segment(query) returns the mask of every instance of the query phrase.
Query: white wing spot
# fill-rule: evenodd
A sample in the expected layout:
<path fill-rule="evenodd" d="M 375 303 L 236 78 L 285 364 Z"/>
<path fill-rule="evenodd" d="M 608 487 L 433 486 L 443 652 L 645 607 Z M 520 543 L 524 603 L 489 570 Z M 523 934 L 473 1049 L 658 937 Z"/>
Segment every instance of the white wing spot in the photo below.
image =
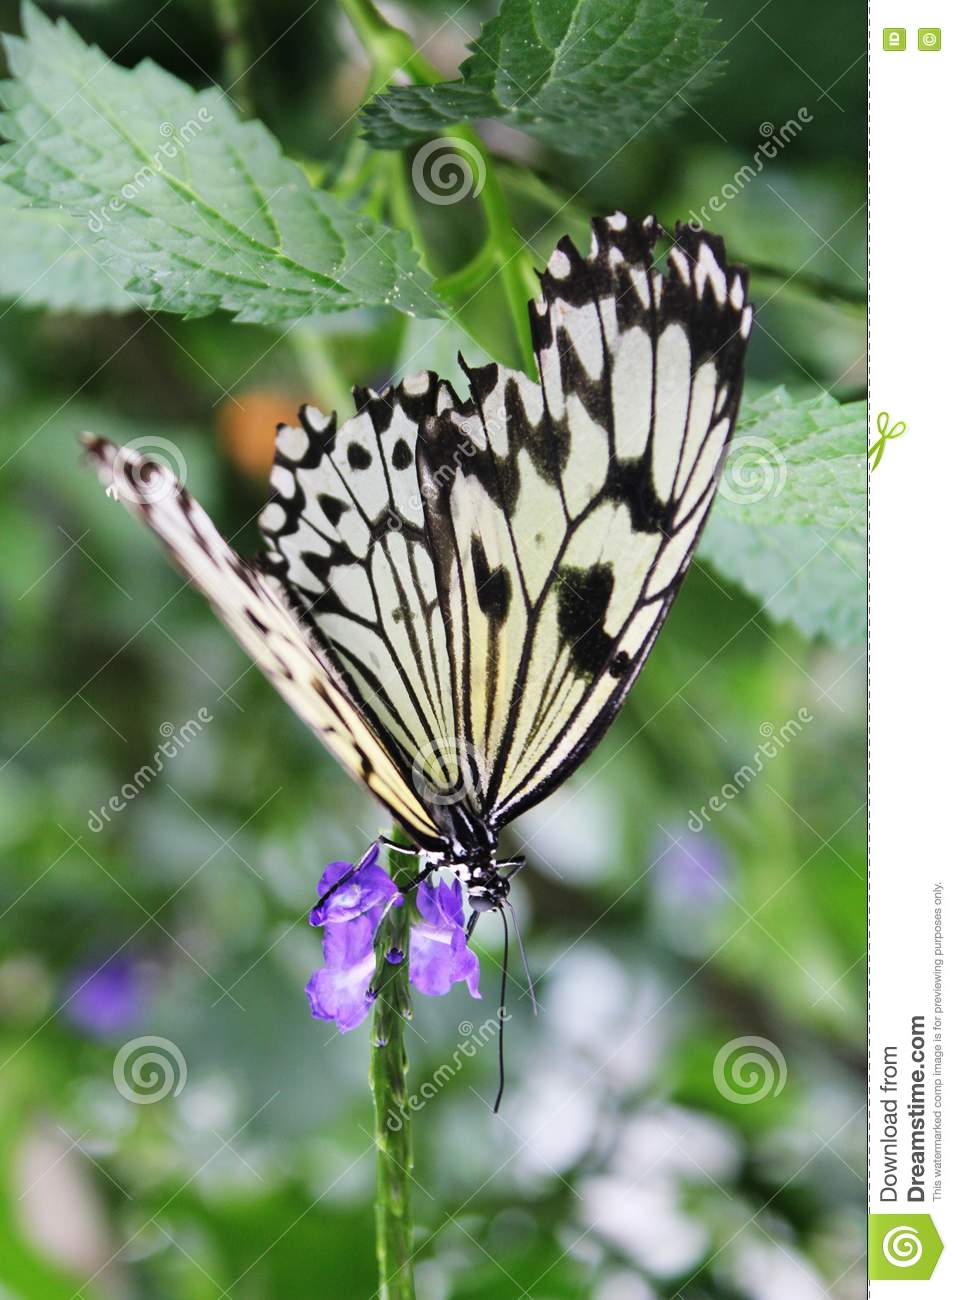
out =
<path fill-rule="evenodd" d="M 751 329 L 753 310 L 751 306 L 747 306 L 742 313 L 741 322 L 739 328 L 739 332 L 743 338 L 747 338 Z"/>
<path fill-rule="evenodd" d="M 557 248 L 552 254 L 547 264 L 547 268 L 552 277 L 559 280 L 567 278 L 571 270 L 571 265 L 569 259 L 566 254 Z"/>
<path fill-rule="evenodd" d="M 735 309 L 740 310 L 743 305 L 744 297 L 743 286 L 740 277 L 736 276 L 732 284 L 729 297 L 731 304 Z"/>
<path fill-rule="evenodd" d="M 292 461 L 297 462 L 305 456 L 309 446 L 308 436 L 302 428 L 297 426 L 282 425 L 278 430 L 276 444 L 277 449 L 284 456 Z"/>
<path fill-rule="evenodd" d="M 669 255 L 671 262 L 683 283 L 690 288 L 691 282 L 691 278 L 688 260 L 684 253 L 678 248 L 672 248 Z"/>
<path fill-rule="evenodd" d="M 266 506 L 259 516 L 259 523 L 261 528 L 269 532 L 276 532 L 284 526 L 286 521 L 286 511 L 275 501 Z"/>
<path fill-rule="evenodd" d="M 702 243 L 699 249 L 697 264 L 695 270 L 695 285 L 698 298 L 702 297 L 706 285 L 710 280 L 717 302 L 722 305 L 726 302 L 727 288 L 725 276 L 717 262 L 711 249 L 707 244 Z"/>
<path fill-rule="evenodd" d="M 651 304 L 651 297 L 648 285 L 648 277 L 647 272 L 632 267 L 629 271 L 629 274 L 637 294 L 644 308 L 648 310 Z"/>
<path fill-rule="evenodd" d="M 610 229 L 617 231 L 622 231 L 627 227 L 628 221 L 626 214 L 619 210 L 607 218 L 607 224 Z"/>
<path fill-rule="evenodd" d="M 421 395 L 427 392 L 429 387 L 429 374 L 425 371 L 421 371 L 416 374 L 406 377 L 403 382 L 403 387 L 406 393 L 414 396 Z"/>
<path fill-rule="evenodd" d="M 275 466 L 270 477 L 270 483 L 283 497 L 290 498 L 294 496 L 296 488 L 295 477 L 289 470 L 282 466 Z"/>

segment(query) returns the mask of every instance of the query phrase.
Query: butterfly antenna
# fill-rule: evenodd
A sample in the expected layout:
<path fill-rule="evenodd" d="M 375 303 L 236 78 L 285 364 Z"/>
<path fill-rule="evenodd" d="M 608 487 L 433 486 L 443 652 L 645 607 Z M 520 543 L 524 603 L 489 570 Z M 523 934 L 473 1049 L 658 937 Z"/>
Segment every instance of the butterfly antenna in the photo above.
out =
<path fill-rule="evenodd" d="M 493 1107 L 493 1113 L 498 1113 L 504 1092 L 505 1084 L 504 1043 L 504 1033 L 506 1002 L 508 958 L 509 950 L 509 933 L 507 919 L 504 909 L 500 909 L 500 913 L 502 917 L 504 936 L 504 946 L 502 972 L 498 1013 L 499 1027 L 499 1050 L 498 1054 L 499 1076 L 499 1083 L 498 1090 Z"/>
<path fill-rule="evenodd" d="M 517 914 L 512 904 L 508 901 L 507 905 L 512 916 L 522 964 L 528 987 L 533 1014 L 538 1015 L 538 1006 L 535 994 L 534 983 L 532 979 L 520 928 Z"/>

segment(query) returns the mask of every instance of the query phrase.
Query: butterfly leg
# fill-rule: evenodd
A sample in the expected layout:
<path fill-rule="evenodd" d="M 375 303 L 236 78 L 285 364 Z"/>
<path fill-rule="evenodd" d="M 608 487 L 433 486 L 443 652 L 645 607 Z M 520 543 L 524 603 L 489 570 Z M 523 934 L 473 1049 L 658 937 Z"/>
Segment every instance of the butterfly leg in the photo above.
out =
<path fill-rule="evenodd" d="M 424 868 L 414 878 L 403 885 L 399 886 L 399 890 L 403 895 L 410 892 L 419 885 L 426 881 L 434 870 L 434 866 L 430 864 Z"/>
<path fill-rule="evenodd" d="M 417 848 L 405 845 L 399 844 L 384 836 L 380 836 L 377 841 L 381 846 L 391 851 L 410 856 L 418 856 L 421 851 Z"/>
<path fill-rule="evenodd" d="M 504 879 L 509 880 L 523 868 L 526 864 L 526 859 L 523 855 L 518 857 L 500 862 L 496 864 L 498 870 L 505 868 L 511 869 L 504 875 Z"/>

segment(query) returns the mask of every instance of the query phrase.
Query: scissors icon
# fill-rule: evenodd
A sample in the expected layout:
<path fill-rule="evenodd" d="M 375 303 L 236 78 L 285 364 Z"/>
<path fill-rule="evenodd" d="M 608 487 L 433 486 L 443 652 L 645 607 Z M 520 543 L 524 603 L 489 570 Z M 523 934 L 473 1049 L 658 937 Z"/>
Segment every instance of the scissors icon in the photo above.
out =
<path fill-rule="evenodd" d="M 879 436 L 875 442 L 869 447 L 867 455 L 869 460 L 873 457 L 871 468 L 872 472 L 876 469 L 882 458 L 886 444 L 890 440 L 901 436 L 907 429 L 906 423 L 899 421 L 891 425 L 889 413 L 885 411 L 877 415 L 876 423 Z"/>

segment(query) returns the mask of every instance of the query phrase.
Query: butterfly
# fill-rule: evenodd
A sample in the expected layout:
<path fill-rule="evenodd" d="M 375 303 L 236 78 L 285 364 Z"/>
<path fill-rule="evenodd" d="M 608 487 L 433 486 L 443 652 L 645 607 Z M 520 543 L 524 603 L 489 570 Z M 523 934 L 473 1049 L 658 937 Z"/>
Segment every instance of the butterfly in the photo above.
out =
<path fill-rule="evenodd" d="M 240 558 L 165 464 L 89 434 L 84 441 L 104 486 L 155 532 L 174 561 L 294 710 L 347 770 L 381 802 L 411 839 L 425 875 L 439 866 L 450 867 L 466 887 L 473 914 L 504 907 L 519 859 L 499 861 L 498 840 L 507 823 L 555 790 L 591 753 L 632 689 L 674 600 L 713 502 L 739 404 L 746 344 L 752 321 L 744 268 L 727 263 L 722 239 L 679 225 L 660 270 L 655 247 L 666 233 L 653 216 L 638 223 L 619 212 L 594 222 L 589 254 L 562 238 L 541 275 L 542 296 L 529 310 L 538 379 L 494 364 L 464 369 L 469 391 L 464 399 L 434 373 L 415 374 L 382 392 L 355 389 L 356 414 L 341 424 L 312 406 L 302 407 L 299 426 L 278 426 L 270 498 L 259 518 L 265 551 L 255 562 Z"/>

